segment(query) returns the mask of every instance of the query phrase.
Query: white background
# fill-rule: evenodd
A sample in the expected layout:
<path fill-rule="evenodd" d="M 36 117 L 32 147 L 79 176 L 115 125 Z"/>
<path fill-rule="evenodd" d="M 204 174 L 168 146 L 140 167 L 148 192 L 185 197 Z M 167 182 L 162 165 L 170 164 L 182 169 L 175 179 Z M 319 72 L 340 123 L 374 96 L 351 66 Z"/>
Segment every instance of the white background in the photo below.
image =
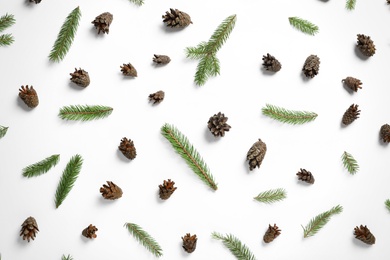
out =
<path fill-rule="evenodd" d="M 0 140 L 0 198 L 1 202 L 0 251 L 4 260 L 59 260 L 62 254 L 70 254 L 77 260 L 100 259 L 152 259 L 156 258 L 136 241 L 123 226 L 125 222 L 137 223 L 157 240 L 163 249 L 162 259 L 235 259 L 220 241 L 211 239 L 212 231 L 235 234 L 260 259 L 388 259 L 390 254 L 390 215 L 383 202 L 390 197 L 389 146 L 379 141 L 379 128 L 390 121 L 389 106 L 390 9 L 385 0 L 358 0 L 355 11 L 345 10 L 345 1 L 299 0 L 190 1 L 174 0 L 146 0 L 141 8 L 125 0 L 60 0 L 44 0 L 38 5 L 17 1 L 2 0 L 0 4 L 1 15 L 8 13 L 15 15 L 16 24 L 4 32 L 14 34 L 15 40 L 11 47 L 0 47 L 0 125 L 9 126 L 8 134 Z M 185 58 L 184 49 L 207 40 L 222 21 L 231 14 L 237 14 L 237 23 L 230 37 L 218 54 L 221 64 L 221 75 L 211 79 L 201 88 L 193 83 L 197 62 Z M 215 192 L 202 183 L 159 132 L 164 123 L 173 124 L 188 137 L 206 161 L 219 186 Z M 70 50 L 61 63 L 51 63 L 47 58 L 66 16 L 79 5 L 82 15 L 76 37 Z M 70 122 L 61 120 L 57 115 L 62 105 L 99 104 L 113 107 L 114 111 L 108 118 L 90 122 Z M 291 109 L 314 111 L 320 116 L 313 122 L 299 126 L 282 124 L 262 115 L 260 110 L 267 103 Z M 82 155 L 84 161 L 80 175 L 68 196 L 59 208 L 55 209 L 54 194 L 62 172 L 70 158 L 76 154 Z M 310 219 L 338 204 L 344 206 L 344 212 L 333 217 L 328 224 L 313 237 L 304 239 L 301 225 L 306 225 Z M 60 163 L 44 176 L 28 179 L 22 177 L 21 171 L 25 167 L 53 154 L 61 154 Z M 177 8 L 191 15 L 193 24 L 181 31 L 168 30 L 160 17 L 170 8 Z M 259 137 L 267 144 L 268 150 L 261 168 L 249 172 L 245 154 Z M 219 111 L 225 113 L 232 128 L 223 138 L 214 138 L 207 128 L 208 118 Z M 284 187 L 288 194 L 284 201 L 267 205 L 252 200 L 260 191 Z M 376 54 L 368 59 L 362 58 L 355 48 L 357 33 L 371 36 L 377 48 Z M 317 24 L 321 30 L 315 37 L 306 35 L 289 26 L 289 16 L 297 16 Z M 41 103 L 34 110 L 29 109 L 19 100 L 18 89 L 23 85 L 34 85 Z M 28 243 L 19 236 L 20 226 L 29 215 L 36 218 L 40 231 L 34 241 Z M 302 77 L 301 69 L 306 58 L 313 53 L 321 58 L 320 75 L 308 80 Z M 98 35 L 91 22 L 97 15 L 109 11 L 115 16 L 108 35 Z M 116 201 L 103 201 L 99 189 L 108 179 L 124 189 L 123 197 Z M 353 228 L 362 224 L 368 226 L 377 239 L 376 245 L 367 246 L 354 238 Z M 68 80 L 75 67 L 81 67 L 90 73 L 91 85 L 83 90 Z M 131 163 L 116 149 L 124 136 L 134 140 L 138 155 Z M 275 74 L 264 73 L 261 68 L 262 58 L 268 51 L 282 63 L 282 70 Z M 348 127 L 341 127 L 341 116 L 352 103 L 359 104 L 362 116 Z M 174 180 L 178 188 L 168 201 L 158 199 L 158 185 L 168 178 Z M 360 170 L 354 177 L 344 169 L 340 157 L 346 150 L 359 161 Z M 188 255 L 181 247 L 181 239 L 187 232 L 198 236 L 197 251 Z M 340 81 L 347 76 L 357 77 L 363 81 L 363 88 L 356 93 L 349 93 Z M 263 244 L 262 238 L 269 224 L 277 223 L 283 233 L 270 244 Z M 123 78 L 119 66 L 129 61 L 138 69 L 138 77 L 134 79 Z M 301 167 L 312 172 L 316 180 L 314 185 L 306 185 L 298 181 L 296 175 Z M 166 67 L 155 67 L 152 62 L 153 54 L 168 54 L 172 60 Z M 148 104 L 148 95 L 159 90 L 166 91 L 165 101 L 158 105 Z M 97 239 L 90 241 L 80 234 L 90 223 L 98 227 Z"/>

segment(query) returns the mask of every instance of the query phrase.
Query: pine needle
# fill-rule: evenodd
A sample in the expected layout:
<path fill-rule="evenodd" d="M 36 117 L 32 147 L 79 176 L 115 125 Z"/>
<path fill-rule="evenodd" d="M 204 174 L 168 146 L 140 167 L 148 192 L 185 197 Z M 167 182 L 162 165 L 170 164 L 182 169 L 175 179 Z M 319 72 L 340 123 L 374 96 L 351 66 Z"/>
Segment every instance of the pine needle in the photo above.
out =
<path fill-rule="evenodd" d="M 1 32 L 13 25 L 16 21 L 13 15 L 11 14 L 6 13 L 6 14 L 0 17 L 0 32 Z"/>
<path fill-rule="evenodd" d="M 4 34 L 0 36 L 0 46 L 7 46 L 11 45 L 14 41 L 14 39 L 12 35 L 10 34 Z"/>
<path fill-rule="evenodd" d="M 155 240 L 153 237 L 152 237 L 138 225 L 133 223 L 125 223 L 125 225 L 124 225 L 133 236 L 139 242 L 148 250 L 154 255 L 157 257 L 159 257 L 163 255 L 162 250 L 160 246 Z"/>
<path fill-rule="evenodd" d="M 59 116 L 62 119 L 67 120 L 71 120 L 90 121 L 92 120 L 104 118 L 108 116 L 112 113 L 113 109 L 113 108 L 107 106 L 97 105 L 91 105 L 93 106 L 85 105 L 72 105 L 70 106 L 65 106 L 60 109 Z"/>
<path fill-rule="evenodd" d="M 316 113 L 312 112 L 302 111 L 288 110 L 283 108 L 268 104 L 265 105 L 267 106 L 262 108 L 262 113 L 267 116 L 281 122 L 295 125 L 296 124 L 303 124 L 312 121 L 318 116 Z"/>
<path fill-rule="evenodd" d="M 253 254 L 248 247 L 244 244 L 237 238 L 231 234 L 223 235 L 219 233 L 215 232 L 212 233 L 212 238 L 216 239 L 217 240 L 221 240 L 223 243 L 237 259 L 242 260 L 256 260 L 255 256 Z"/>
<path fill-rule="evenodd" d="M 347 169 L 349 173 L 353 175 L 359 170 L 359 166 L 357 162 L 352 155 L 344 151 L 343 155 L 342 156 L 342 161 L 345 168 Z"/>
<path fill-rule="evenodd" d="M 161 129 L 161 133 L 171 144 L 177 153 L 185 160 L 187 164 L 198 176 L 206 185 L 215 190 L 217 190 L 217 185 L 214 180 L 206 163 L 205 163 L 200 155 L 185 136 L 175 127 L 172 125 L 164 124 Z"/>
<path fill-rule="evenodd" d="M 322 213 L 318 215 L 312 219 L 310 221 L 305 227 L 302 226 L 304 233 L 304 238 L 306 238 L 314 235 L 326 224 L 327 224 L 330 219 L 331 216 L 341 213 L 343 209 L 342 206 L 338 205 L 334 207 L 328 211 Z"/>
<path fill-rule="evenodd" d="M 73 187 L 76 180 L 81 170 L 82 165 L 83 161 L 82 157 L 77 154 L 71 158 L 63 172 L 62 176 L 58 185 L 57 188 L 55 195 L 55 200 L 56 208 L 58 208 L 62 203 L 69 193 Z"/>
<path fill-rule="evenodd" d="M 46 158 L 43 160 L 33 164 L 26 167 L 22 170 L 23 174 L 24 177 L 28 177 L 29 178 L 38 176 L 43 174 L 47 172 L 59 162 L 60 156 L 61 155 L 57 154 Z"/>
<path fill-rule="evenodd" d="M 143 5 L 144 3 L 144 1 L 142 0 L 128 0 L 131 2 L 139 6 Z"/>
<path fill-rule="evenodd" d="M 390 199 L 387 199 L 385 202 L 386 209 L 387 208 L 390 212 Z"/>
<path fill-rule="evenodd" d="M 60 260 L 73 260 L 73 256 L 72 258 L 71 255 L 65 256 L 66 255 L 62 255 L 62 259 Z"/>
<path fill-rule="evenodd" d="M 356 5 L 356 0 L 347 0 L 346 3 L 346 9 L 350 10 L 354 10 Z"/>
<path fill-rule="evenodd" d="M 0 139 L 4 137 L 5 136 L 7 132 L 9 127 L 1 126 L 0 127 Z"/>
<path fill-rule="evenodd" d="M 302 19 L 298 17 L 288 17 L 289 21 L 292 26 L 301 31 L 304 33 L 311 35 L 315 35 L 319 31 L 319 27 L 309 21 Z"/>
<path fill-rule="evenodd" d="M 254 199 L 260 202 L 266 203 L 268 204 L 283 200 L 284 199 L 287 197 L 286 191 L 284 189 L 280 188 L 277 188 L 279 189 L 265 191 L 258 194 Z"/>
<path fill-rule="evenodd" d="M 64 59 L 71 46 L 76 34 L 79 25 L 79 21 L 81 17 L 81 12 L 79 7 L 77 7 L 68 15 L 65 21 L 62 26 L 49 56 L 50 61 L 58 62 Z"/>

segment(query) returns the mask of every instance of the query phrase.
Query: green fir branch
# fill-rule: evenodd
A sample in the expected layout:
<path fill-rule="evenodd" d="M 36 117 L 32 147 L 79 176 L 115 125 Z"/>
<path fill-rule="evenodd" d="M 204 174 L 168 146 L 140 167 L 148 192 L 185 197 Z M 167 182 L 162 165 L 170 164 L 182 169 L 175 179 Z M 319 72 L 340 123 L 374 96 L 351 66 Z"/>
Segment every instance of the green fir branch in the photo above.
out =
<path fill-rule="evenodd" d="M 59 117 L 62 119 L 67 120 L 71 120 L 90 121 L 92 120 L 104 118 L 108 116 L 112 113 L 113 109 L 113 108 L 107 106 L 97 105 L 71 105 L 69 106 L 65 106 L 60 109 L 59 113 Z"/>
<path fill-rule="evenodd" d="M 237 238 L 234 235 L 230 234 L 226 234 L 225 236 L 219 233 L 215 232 L 212 233 L 212 238 L 216 239 L 217 240 L 221 240 L 223 243 L 237 259 L 242 260 L 256 260 L 255 256 L 253 254 L 248 247 L 244 244 Z"/>
<path fill-rule="evenodd" d="M 304 33 L 311 35 L 315 35 L 319 31 L 319 27 L 309 21 L 302 19 L 298 17 L 288 17 L 289 21 L 292 26 L 301 31 Z"/>
<path fill-rule="evenodd" d="M 385 202 L 386 209 L 387 208 L 390 212 L 390 199 L 387 199 Z"/>
<path fill-rule="evenodd" d="M 142 0 L 128 0 L 131 2 L 139 6 L 143 5 L 144 3 L 144 1 Z"/>
<path fill-rule="evenodd" d="M 182 134 L 174 125 L 164 124 L 161 129 L 161 134 L 170 142 L 172 146 L 179 155 L 185 160 L 187 164 L 202 181 L 208 186 L 214 190 L 217 190 L 217 185 L 215 182 L 214 178 L 210 172 L 209 168 L 195 148 L 194 148 L 185 135 Z"/>
<path fill-rule="evenodd" d="M 0 124 L 0 139 L 4 137 L 5 136 L 7 132 L 9 127 L 1 126 Z"/>
<path fill-rule="evenodd" d="M 11 45 L 14 41 L 14 37 L 10 34 L 2 34 L 4 35 L 0 35 L 0 47 L 3 46 L 7 46 Z"/>
<path fill-rule="evenodd" d="M 345 151 L 344 152 L 342 155 L 342 161 L 344 166 L 348 171 L 349 173 L 353 175 L 359 170 L 359 166 L 357 162 L 352 155 Z"/>
<path fill-rule="evenodd" d="M 62 256 L 61 260 L 73 260 L 73 257 L 72 256 L 68 254 L 68 256 L 62 255 Z"/>
<path fill-rule="evenodd" d="M 69 193 L 73 187 L 76 180 L 81 170 L 82 165 L 83 161 L 82 157 L 77 154 L 71 158 L 63 172 L 62 176 L 58 185 L 57 188 L 55 195 L 55 200 L 56 208 L 58 208 L 62 203 Z"/>
<path fill-rule="evenodd" d="M 346 0 L 346 4 L 345 8 L 349 10 L 354 10 L 356 5 L 356 0 Z"/>
<path fill-rule="evenodd" d="M 68 15 L 65 21 L 62 26 L 55 42 L 49 56 L 50 61 L 58 62 L 64 59 L 71 46 L 76 34 L 79 25 L 79 21 L 81 17 L 81 12 L 79 7 L 77 7 Z"/>
<path fill-rule="evenodd" d="M 306 238 L 314 235 L 326 224 L 327 224 L 330 219 L 331 216 L 341 213 L 343 209 L 343 207 L 339 205 L 335 206 L 337 207 L 334 207 L 328 211 L 322 213 L 318 215 L 312 219 L 310 221 L 305 227 L 302 226 L 304 233 L 304 238 Z"/>
<path fill-rule="evenodd" d="M 11 14 L 6 13 L 6 14 L 0 17 L 0 32 L 1 32 L 13 25 L 16 21 L 13 15 Z"/>
<path fill-rule="evenodd" d="M 152 237 L 138 225 L 133 223 L 125 223 L 125 225 L 124 225 L 128 230 L 140 244 L 141 244 L 154 255 L 157 257 L 159 257 L 163 255 L 162 251 L 163 251 L 160 246 L 153 237 Z"/>
<path fill-rule="evenodd" d="M 46 158 L 43 160 L 33 164 L 26 167 L 22 170 L 23 176 L 29 178 L 38 176 L 43 174 L 47 172 L 59 162 L 60 156 L 61 155 L 57 154 Z"/>
<path fill-rule="evenodd" d="M 280 188 L 273 190 L 269 190 L 259 193 L 254 199 L 260 202 L 266 203 L 268 204 L 283 200 L 284 199 L 287 197 L 287 194 L 285 190 L 281 188 Z"/>
<path fill-rule="evenodd" d="M 312 121 L 318 116 L 316 113 L 312 112 L 302 111 L 288 110 L 283 108 L 268 104 L 265 105 L 267 106 L 262 108 L 262 113 L 267 116 L 281 122 L 295 125 L 296 124 L 303 124 Z"/>

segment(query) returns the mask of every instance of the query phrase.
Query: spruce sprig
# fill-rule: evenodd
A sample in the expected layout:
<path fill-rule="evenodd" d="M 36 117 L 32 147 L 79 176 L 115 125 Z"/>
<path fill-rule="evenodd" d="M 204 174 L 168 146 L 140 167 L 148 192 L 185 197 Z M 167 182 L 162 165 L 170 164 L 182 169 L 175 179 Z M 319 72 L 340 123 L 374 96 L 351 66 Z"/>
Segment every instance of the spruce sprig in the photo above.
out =
<path fill-rule="evenodd" d="M 133 236 L 139 242 L 148 250 L 154 255 L 157 257 L 159 257 L 163 255 L 162 251 L 163 251 L 160 246 L 153 237 L 152 237 L 138 225 L 133 223 L 125 223 L 125 225 L 124 225 Z"/>
<path fill-rule="evenodd" d="M 356 5 L 356 0 L 346 0 L 346 9 L 350 10 L 354 10 Z"/>
<path fill-rule="evenodd" d="M 266 203 L 269 204 L 285 199 L 287 196 L 287 194 L 285 190 L 281 188 L 277 188 L 279 189 L 269 190 L 265 191 L 258 194 L 254 199 L 260 202 Z"/>
<path fill-rule="evenodd" d="M 387 199 L 385 202 L 386 209 L 387 208 L 390 212 L 390 199 Z"/>
<path fill-rule="evenodd" d="M 281 122 L 295 125 L 298 124 L 303 124 L 312 121 L 318 116 L 317 114 L 313 112 L 303 111 L 287 110 L 287 109 L 268 104 L 265 105 L 267 106 L 262 108 L 262 112 L 263 114 Z"/>
<path fill-rule="evenodd" d="M 11 14 L 6 13 L 6 14 L 0 17 L 0 32 L 4 31 L 6 29 L 14 24 L 15 24 L 16 21 L 13 15 Z"/>
<path fill-rule="evenodd" d="M 305 227 L 302 226 L 304 233 L 304 238 L 306 238 L 314 235 L 326 224 L 327 224 L 330 219 L 331 216 L 341 213 L 343 209 L 343 207 L 339 205 L 337 205 L 329 210 L 318 215 L 312 219 L 310 221 Z"/>
<path fill-rule="evenodd" d="M 10 34 L 4 34 L 0 35 L 0 46 L 7 46 L 11 45 L 14 41 L 14 37 Z"/>
<path fill-rule="evenodd" d="M 311 35 L 315 35 L 319 31 L 319 27 L 309 21 L 302 19 L 298 17 L 288 17 L 289 21 L 292 26 L 301 31 L 304 33 Z"/>
<path fill-rule="evenodd" d="M 9 127 L 1 126 L 0 124 L 0 139 L 4 137 L 5 136 L 7 132 Z"/>
<path fill-rule="evenodd" d="M 107 106 L 97 105 L 71 105 L 69 106 L 65 106 L 60 109 L 59 113 L 59 117 L 62 119 L 67 120 L 71 120 L 90 121 L 92 120 L 104 118 L 108 116 L 112 113 L 113 109 L 113 108 Z"/>
<path fill-rule="evenodd" d="M 73 187 L 76 180 L 81 170 L 82 165 L 83 161 L 82 157 L 77 154 L 71 158 L 63 172 L 62 176 L 58 185 L 57 188 L 55 195 L 55 200 L 56 208 L 58 208 L 62 203 L 69 193 Z"/>
<path fill-rule="evenodd" d="M 201 156 L 188 140 L 186 136 L 181 133 L 174 125 L 164 124 L 161 129 L 161 134 L 170 142 L 172 146 L 179 155 L 185 160 L 187 164 L 202 181 L 208 186 L 214 190 L 217 190 L 217 185 L 207 165 L 203 160 Z"/>
<path fill-rule="evenodd" d="M 215 232 L 212 233 L 212 238 L 219 240 L 221 240 L 223 243 L 237 259 L 242 260 L 256 260 L 255 256 L 253 254 L 248 247 L 244 244 L 237 238 L 234 235 L 230 234 L 223 235 L 219 233 Z"/>
<path fill-rule="evenodd" d="M 345 151 L 344 151 L 342 155 L 342 161 L 344 166 L 348 171 L 349 173 L 353 175 L 359 170 L 359 166 L 357 162 L 352 155 Z"/>
<path fill-rule="evenodd" d="M 23 176 L 29 178 L 38 176 L 43 174 L 47 172 L 59 162 L 60 157 L 59 153 L 51 156 L 44 159 L 43 160 L 28 166 L 23 169 L 22 172 Z"/>
<path fill-rule="evenodd" d="M 62 255 L 62 256 L 61 260 L 73 260 L 73 257 L 72 256 L 68 254 L 68 256 Z"/>
<path fill-rule="evenodd" d="M 81 12 L 79 7 L 76 7 L 67 17 L 61 28 L 56 40 L 50 53 L 49 56 L 50 61 L 58 62 L 64 59 L 71 46 L 76 34 L 79 25 L 79 21 L 81 17 Z"/>
<path fill-rule="evenodd" d="M 144 3 L 144 1 L 142 0 L 128 0 L 131 2 L 139 6 L 143 5 Z"/>

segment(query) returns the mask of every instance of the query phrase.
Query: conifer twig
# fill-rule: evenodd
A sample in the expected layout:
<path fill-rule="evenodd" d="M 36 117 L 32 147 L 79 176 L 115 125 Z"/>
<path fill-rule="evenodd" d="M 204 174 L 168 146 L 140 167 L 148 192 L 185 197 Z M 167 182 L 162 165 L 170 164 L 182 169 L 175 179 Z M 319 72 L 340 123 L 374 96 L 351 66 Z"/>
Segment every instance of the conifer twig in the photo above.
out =
<path fill-rule="evenodd" d="M 4 137 L 5 136 L 7 132 L 9 127 L 1 126 L 0 124 L 0 139 Z"/>
<path fill-rule="evenodd" d="M 4 31 L 6 29 L 14 24 L 15 24 L 16 21 L 13 15 L 11 14 L 6 13 L 6 14 L 0 17 L 0 32 Z"/>
<path fill-rule="evenodd" d="M 73 257 L 70 257 L 72 256 L 68 254 L 68 256 L 62 255 L 62 256 L 61 260 L 73 260 Z"/>
<path fill-rule="evenodd" d="M 319 31 L 319 27 L 309 21 L 302 19 L 298 17 L 288 17 L 289 21 L 292 26 L 301 31 L 304 33 L 311 35 L 315 35 Z"/>
<path fill-rule="evenodd" d="M 143 5 L 144 3 L 144 1 L 142 0 L 128 0 L 131 2 L 139 6 Z"/>
<path fill-rule="evenodd" d="M 306 238 L 314 235 L 326 224 L 327 224 L 330 219 L 331 216 L 341 213 L 343 209 L 343 207 L 339 205 L 337 205 L 329 210 L 318 215 L 312 219 L 310 221 L 305 227 L 302 226 L 304 233 L 304 238 Z"/>
<path fill-rule="evenodd" d="M 268 104 L 265 105 L 267 106 L 262 108 L 262 112 L 263 114 L 281 122 L 295 125 L 296 124 L 303 124 L 312 121 L 318 116 L 316 113 L 312 112 L 302 111 L 288 110 L 283 108 Z"/>
<path fill-rule="evenodd" d="M 46 158 L 43 160 L 33 164 L 26 167 L 22 170 L 23 174 L 24 177 L 28 177 L 29 178 L 41 175 L 47 172 L 59 162 L 60 156 L 61 155 L 57 154 Z"/>
<path fill-rule="evenodd" d="M 68 120 L 74 120 L 87 121 L 104 118 L 108 116 L 112 113 L 113 109 L 113 108 L 107 106 L 97 105 L 72 105 L 70 106 L 65 106 L 60 109 L 59 116 L 61 119 Z"/>
<path fill-rule="evenodd" d="M 10 34 L 3 34 L 1 35 L 0 36 L 0 46 L 7 46 L 11 45 L 14 41 L 14 39 L 12 35 Z"/>
<path fill-rule="evenodd" d="M 163 255 L 162 251 L 163 251 L 160 246 L 153 237 L 152 237 L 138 225 L 133 223 L 125 223 L 125 225 L 124 225 L 133 236 L 139 242 L 148 250 L 154 255 L 157 257 L 159 257 Z"/>
<path fill-rule="evenodd" d="M 350 10 L 354 10 L 356 5 L 356 0 L 346 0 L 346 9 Z"/>
<path fill-rule="evenodd" d="M 212 238 L 216 239 L 217 240 L 221 240 L 223 243 L 237 259 L 242 260 L 256 260 L 255 256 L 253 254 L 248 247 L 244 244 L 237 238 L 234 235 L 230 234 L 226 234 L 225 236 L 219 233 L 215 232 L 212 233 Z"/>
<path fill-rule="evenodd" d="M 344 166 L 348 171 L 349 173 L 353 175 L 359 170 L 359 166 L 357 162 L 352 155 L 345 151 L 344 151 L 342 155 L 342 161 Z"/>
<path fill-rule="evenodd" d="M 385 202 L 386 209 L 387 208 L 390 212 L 390 199 L 387 199 Z"/>
<path fill-rule="evenodd" d="M 284 190 L 285 189 L 280 188 L 273 190 L 269 190 L 259 193 L 254 199 L 260 202 L 266 203 L 268 204 L 283 200 L 284 199 L 287 197 L 286 191 Z"/>
<path fill-rule="evenodd" d="M 206 185 L 215 190 L 218 188 L 213 177 L 210 172 L 209 168 L 195 148 L 194 148 L 185 135 L 182 134 L 177 128 L 172 125 L 164 124 L 161 129 L 161 134 L 170 142 L 172 146 L 179 155 L 185 160 L 187 164 L 198 176 Z"/>

